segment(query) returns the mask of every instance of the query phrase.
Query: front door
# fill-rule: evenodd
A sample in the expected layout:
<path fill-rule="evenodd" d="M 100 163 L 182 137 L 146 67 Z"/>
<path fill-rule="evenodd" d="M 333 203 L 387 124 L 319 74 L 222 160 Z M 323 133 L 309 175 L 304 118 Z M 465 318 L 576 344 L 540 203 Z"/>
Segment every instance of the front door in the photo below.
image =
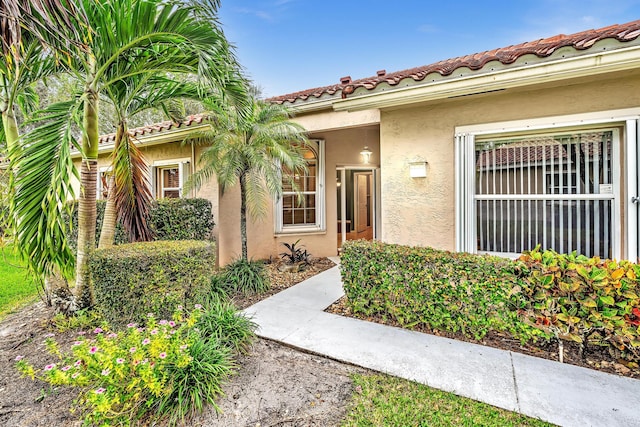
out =
<path fill-rule="evenodd" d="M 372 213 L 371 195 L 372 187 L 372 172 L 358 172 L 354 174 L 355 189 L 354 192 L 354 200 L 355 238 L 371 240 L 373 238 Z"/>
<path fill-rule="evenodd" d="M 336 175 L 337 182 L 338 230 L 337 242 L 339 248 L 343 241 L 360 239 L 371 240 L 376 238 L 376 191 L 377 187 L 375 178 L 376 174 L 376 169 L 339 168 Z"/>

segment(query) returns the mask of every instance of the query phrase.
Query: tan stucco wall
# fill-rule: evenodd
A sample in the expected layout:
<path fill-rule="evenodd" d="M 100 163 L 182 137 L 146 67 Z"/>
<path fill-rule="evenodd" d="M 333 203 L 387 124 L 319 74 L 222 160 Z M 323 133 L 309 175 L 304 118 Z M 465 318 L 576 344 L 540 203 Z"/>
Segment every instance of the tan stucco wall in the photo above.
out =
<path fill-rule="evenodd" d="M 248 228 L 248 248 L 250 256 L 256 259 L 275 257 L 285 248 L 280 244 L 284 242 L 292 243 L 299 239 L 308 251 L 314 256 L 332 256 L 337 254 L 337 208 L 336 185 L 336 166 L 362 165 L 360 152 L 366 144 L 372 150 L 371 167 L 377 167 L 380 161 L 379 142 L 379 133 L 377 125 L 360 128 L 351 128 L 343 130 L 311 133 L 311 138 L 323 139 L 325 143 L 325 164 L 326 168 L 325 185 L 326 232 L 286 234 L 275 235 L 274 210 L 272 203 L 267 210 L 267 216 L 258 221 L 250 221 Z M 219 231 L 220 263 L 224 264 L 239 255 L 241 250 L 240 243 L 239 213 L 240 205 L 239 188 L 236 186 L 221 197 Z"/>
<path fill-rule="evenodd" d="M 561 86 L 524 90 L 499 92 L 489 95 L 464 97 L 453 100 L 442 101 L 414 107 L 381 112 L 380 136 L 381 140 L 382 212 L 382 240 L 394 243 L 430 246 L 450 250 L 455 250 L 455 216 L 454 131 L 456 126 L 498 122 L 636 107 L 640 106 L 640 72 L 626 72 L 606 80 L 594 82 L 583 81 Z M 427 177 L 422 179 L 409 178 L 408 164 L 415 156 L 428 160 Z"/>
<path fill-rule="evenodd" d="M 377 125 L 380 120 L 380 112 L 377 110 L 369 110 L 353 112 L 337 112 L 329 110 L 312 113 L 302 114 L 294 117 L 293 121 L 298 123 L 311 133 L 323 131 L 340 130 L 348 128 L 372 125 Z"/>
<path fill-rule="evenodd" d="M 191 158 L 191 165 L 194 165 L 191 146 L 183 146 L 179 143 L 166 143 L 168 144 L 148 145 L 141 145 L 140 148 L 148 165 L 152 166 L 155 162 L 173 160 Z M 210 181 L 204 184 L 200 189 L 190 196 L 205 198 L 211 201 L 212 205 L 212 210 L 216 227 L 214 227 L 214 237 L 217 237 L 218 229 L 219 212 L 218 205 L 218 185 L 214 176 Z M 108 167 L 111 162 L 110 154 L 100 154 L 98 161 L 98 168 Z M 196 164 L 203 147 L 195 147 L 195 160 Z M 74 179 L 73 184 L 75 195 L 79 194 L 79 182 Z M 74 163 L 79 169 L 80 159 L 75 159 Z"/>

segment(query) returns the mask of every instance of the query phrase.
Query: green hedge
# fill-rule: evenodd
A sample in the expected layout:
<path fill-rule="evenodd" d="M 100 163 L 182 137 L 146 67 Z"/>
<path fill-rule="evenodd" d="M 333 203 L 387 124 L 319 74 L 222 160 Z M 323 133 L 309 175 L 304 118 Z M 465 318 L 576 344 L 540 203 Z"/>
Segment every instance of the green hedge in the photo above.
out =
<path fill-rule="evenodd" d="M 426 248 L 420 248 L 364 241 L 344 242 L 341 260 L 341 271 L 348 303 L 353 312 L 368 315 L 376 315 L 393 320 L 406 327 L 426 327 L 436 330 L 458 332 L 480 340 L 489 330 L 508 331 L 523 342 L 542 332 L 519 319 L 517 303 L 511 303 L 511 291 L 519 284 L 514 264 L 502 258 L 449 252 Z"/>
<path fill-rule="evenodd" d="M 212 206 L 209 200 L 201 198 L 184 198 L 180 199 L 163 199 L 154 201 L 153 205 L 150 212 L 150 226 L 154 234 L 156 240 L 210 240 L 212 237 L 212 231 L 215 224 L 212 213 Z"/>
<path fill-rule="evenodd" d="M 408 328 L 422 326 L 437 330 L 462 333 L 480 340 L 489 330 L 506 333 L 523 342 L 555 338 L 558 342 L 573 341 L 581 344 L 583 349 L 596 346 L 608 348 L 614 359 L 622 358 L 635 363 L 640 361 L 640 266 L 627 261 L 602 260 L 598 257 L 590 258 L 574 254 L 564 255 L 538 249 L 525 253 L 516 261 L 502 258 L 362 241 L 344 242 L 341 268 L 347 302 L 354 313 L 391 319 Z"/>
<path fill-rule="evenodd" d="M 210 240 L 212 236 L 212 231 L 215 224 L 213 219 L 211 202 L 207 199 L 197 198 L 184 198 L 182 199 L 164 199 L 154 200 L 150 209 L 149 223 L 154 236 L 154 240 Z M 70 245 L 75 250 L 77 239 L 77 201 L 72 202 L 71 231 L 67 237 Z M 106 204 L 106 200 L 97 200 L 96 244 L 99 240 Z M 116 226 L 115 243 L 119 245 L 129 241 L 122 225 L 118 222 Z"/>
<path fill-rule="evenodd" d="M 169 318 L 178 305 L 189 306 L 200 297 L 200 292 L 206 292 L 209 286 L 209 281 L 215 269 L 215 246 L 212 242 L 192 241 L 171 241 L 125 244 L 106 249 L 96 250 L 91 256 L 89 262 L 96 302 L 98 308 L 110 324 L 122 326 L 131 322 L 142 322 L 148 312 L 165 318 Z"/>

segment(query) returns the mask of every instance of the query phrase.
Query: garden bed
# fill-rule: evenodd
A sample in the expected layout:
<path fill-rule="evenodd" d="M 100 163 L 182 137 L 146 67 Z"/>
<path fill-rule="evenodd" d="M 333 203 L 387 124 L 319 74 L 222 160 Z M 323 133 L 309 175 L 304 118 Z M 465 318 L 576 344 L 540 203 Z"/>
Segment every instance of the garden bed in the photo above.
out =
<path fill-rule="evenodd" d="M 270 289 L 263 293 L 246 295 L 240 294 L 232 295 L 233 304 L 240 309 L 246 308 L 254 304 L 286 289 L 328 269 L 337 265 L 327 258 L 313 258 L 307 266 L 300 271 L 295 272 L 291 271 L 282 271 L 281 262 L 272 262 L 265 265 L 270 282 Z"/>
<path fill-rule="evenodd" d="M 344 416 L 353 387 L 350 375 L 354 373 L 365 373 L 362 369 L 301 352 L 273 342 L 256 339 L 247 355 L 240 356 L 238 363 L 241 368 L 228 382 L 224 388 L 226 394 L 216 401 L 224 413 L 219 414 L 210 406 L 193 421 L 198 425 L 218 426 L 243 425 L 314 426 L 337 425 Z M 23 356 L 38 368 L 50 363 L 51 357 L 45 350 L 44 340 L 52 333 L 63 349 L 71 346 L 78 336 L 78 330 L 57 332 L 52 321 L 54 311 L 39 302 L 10 315 L 0 323 L 0 425 L 9 427 L 18 426 L 78 426 L 82 424 L 78 413 L 73 414 L 69 411 L 77 393 L 68 387 L 52 387 L 43 382 L 22 378 L 14 366 L 16 356 Z M 272 281 L 272 287 L 268 293 L 247 297 L 237 294 L 233 301 L 245 307 L 287 288 L 335 265 L 327 259 L 322 258 L 314 260 L 311 266 L 303 272 L 291 273 L 279 271 L 276 264 L 267 265 L 268 273 Z"/>
<path fill-rule="evenodd" d="M 558 345 L 554 342 L 539 345 L 523 344 L 509 336 L 492 331 L 487 334 L 482 340 L 475 340 L 458 333 L 445 332 L 431 329 L 423 325 L 406 329 L 438 336 L 520 353 L 549 360 L 558 361 Z M 570 342 L 564 344 L 564 362 L 574 365 L 633 378 L 640 378 L 640 371 L 636 369 L 631 369 L 619 361 L 612 358 L 606 350 L 586 352 L 584 359 L 579 356 L 579 345 Z M 353 313 L 347 303 L 346 297 L 342 297 L 324 311 L 334 314 L 400 328 L 404 327 L 397 322 L 379 315 L 367 316 Z"/>
<path fill-rule="evenodd" d="M 603 260 L 574 254 L 561 254 L 536 248 L 523 254 L 515 261 L 497 257 L 452 252 L 423 247 L 415 247 L 363 241 L 352 241 L 344 243 L 341 266 L 346 297 L 326 310 L 334 313 L 474 343 L 491 346 L 634 378 L 640 377 L 640 266 L 628 261 Z"/>

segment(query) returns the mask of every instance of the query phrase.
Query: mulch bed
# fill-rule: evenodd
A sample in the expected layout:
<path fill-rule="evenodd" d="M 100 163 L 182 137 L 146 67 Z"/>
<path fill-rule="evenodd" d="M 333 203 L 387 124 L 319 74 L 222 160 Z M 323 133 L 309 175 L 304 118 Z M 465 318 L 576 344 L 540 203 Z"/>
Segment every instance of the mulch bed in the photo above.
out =
<path fill-rule="evenodd" d="M 527 344 L 523 345 L 518 341 L 506 335 L 491 331 L 480 341 L 470 338 L 458 333 L 452 333 L 434 330 L 425 325 L 419 325 L 408 329 L 437 336 L 483 345 L 551 360 L 558 361 L 558 346 L 556 342 L 543 343 L 539 345 Z M 580 357 L 578 343 L 564 342 L 564 363 L 566 363 L 622 376 L 634 378 L 640 378 L 640 368 L 628 367 L 628 362 L 613 357 L 606 348 L 595 348 L 591 345 L 584 353 L 584 357 Z M 324 310 L 330 313 L 391 326 L 403 328 L 399 323 L 392 319 L 384 318 L 379 315 L 369 316 L 353 313 L 348 305 L 346 295 Z"/>
<path fill-rule="evenodd" d="M 307 266 L 299 272 L 283 271 L 280 268 L 282 264 L 278 262 L 269 263 L 265 265 L 270 282 L 270 288 L 267 292 L 254 295 L 249 295 L 237 294 L 230 296 L 235 306 L 241 309 L 246 308 L 309 278 L 319 273 L 337 265 L 327 258 L 313 258 Z"/>

